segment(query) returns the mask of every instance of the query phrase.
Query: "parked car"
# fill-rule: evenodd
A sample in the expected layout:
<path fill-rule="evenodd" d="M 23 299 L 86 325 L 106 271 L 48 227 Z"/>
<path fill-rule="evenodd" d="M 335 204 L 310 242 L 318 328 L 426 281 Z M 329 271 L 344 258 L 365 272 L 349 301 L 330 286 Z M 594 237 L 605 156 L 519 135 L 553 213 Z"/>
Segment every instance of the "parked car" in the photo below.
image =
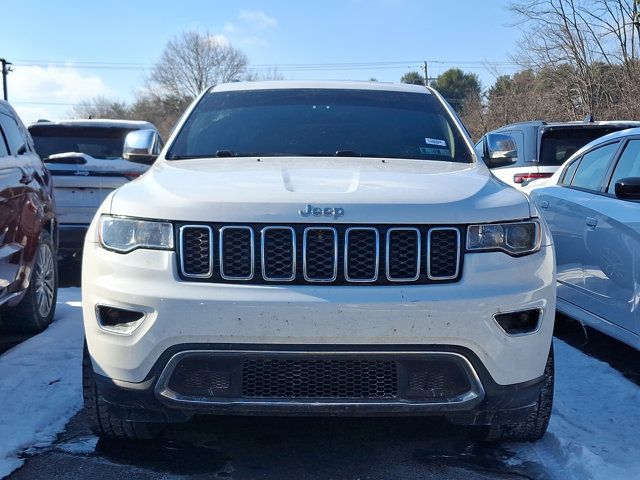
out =
<path fill-rule="evenodd" d="M 525 195 L 495 179 L 484 164 L 476 160 L 471 141 L 452 110 L 435 90 L 414 85 L 332 82 L 240 82 L 212 87 L 194 102 L 148 174 L 114 192 L 102 204 L 87 233 L 84 249 L 82 286 L 86 346 L 84 364 L 84 403 L 94 432 L 101 437 L 148 438 L 163 421 L 183 421 L 195 414 L 442 415 L 457 423 L 485 426 L 487 439 L 536 440 L 544 434 L 550 416 L 553 392 L 553 355 L 551 344 L 555 310 L 554 255 L 550 235 Z M 127 149 L 137 155 L 152 155 L 154 145 L 135 131 L 127 137 Z"/>
<path fill-rule="evenodd" d="M 551 177 L 558 168 L 577 151 L 585 145 L 603 135 L 633 127 L 640 127 L 639 121 L 593 122 L 589 118 L 582 122 L 549 123 L 541 121 L 526 122 L 507 125 L 486 134 L 475 146 L 477 155 L 483 159 L 494 175 L 506 183 L 519 188 L 526 187 L 530 182 Z"/>
<path fill-rule="evenodd" d="M 552 178 L 547 186 L 532 190 L 531 197 L 542 213 L 553 234 L 557 258 L 558 310 L 640 350 L 640 127 L 607 135 L 589 144 L 575 154 Z"/>
<path fill-rule="evenodd" d="M 71 120 L 56 122 L 41 122 L 28 126 L 37 150 L 53 176 L 57 206 L 57 214 L 60 227 L 60 238 L 59 253 L 62 258 L 79 258 L 86 230 L 100 204 L 113 190 L 139 176 L 148 169 L 148 165 L 132 163 L 123 159 L 124 139 L 129 132 L 143 130 L 153 130 L 155 141 L 154 151 L 159 152 L 162 146 L 162 141 L 154 126 L 149 122 L 110 120 Z"/>
<path fill-rule="evenodd" d="M 32 332 L 40 331 L 48 326 L 54 316 L 57 294 L 57 267 L 55 262 L 58 233 L 51 177 L 36 152 L 30 135 L 14 110 L 6 101 L 0 101 L 0 323 L 3 328 Z"/>

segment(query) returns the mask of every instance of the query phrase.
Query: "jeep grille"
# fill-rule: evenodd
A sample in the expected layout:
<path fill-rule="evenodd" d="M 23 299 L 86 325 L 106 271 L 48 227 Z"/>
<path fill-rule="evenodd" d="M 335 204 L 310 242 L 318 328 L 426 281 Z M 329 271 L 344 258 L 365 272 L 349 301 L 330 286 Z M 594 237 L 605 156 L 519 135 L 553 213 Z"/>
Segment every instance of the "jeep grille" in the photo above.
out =
<path fill-rule="evenodd" d="M 188 225 L 178 226 L 178 255 L 180 276 L 185 280 L 224 283 L 240 283 L 263 284 L 269 283 L 320 284 L 398 284 L 457 282 L 461 275 L 463 227 L 372 226 L 262 225 Z"/>

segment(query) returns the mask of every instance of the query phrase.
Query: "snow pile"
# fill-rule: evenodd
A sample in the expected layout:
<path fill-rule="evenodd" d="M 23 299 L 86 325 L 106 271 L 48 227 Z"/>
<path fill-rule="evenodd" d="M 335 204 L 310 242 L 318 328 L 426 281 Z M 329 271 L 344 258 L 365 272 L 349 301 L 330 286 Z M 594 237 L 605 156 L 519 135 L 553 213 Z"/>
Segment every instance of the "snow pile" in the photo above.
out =
<path fill-rule="evenodd" d="M 586 355 L 563 342 L 555 339 L 556 385 L 553 414 L 547 435 L 538 444 L 517 446 L 517 456 L 522 460 L 543 464 L 555 479 L 604 479 L 608 480 L 640 478 L 640 388 L 625 378 L 617 371 L 606 364 Z"/>
<path fill-rule="evenodd" d="M 60 289 L 55 320 L 44 333 L 33 337 L 0 356 L 0 478 L 4 477 L 24 463 L 18 456 L 20 452 L 28 447 L 41 447 L 49 445 L 64 428 L 69 419 L 79 411 L 82 403 L 81 384 L 81 365 L 83 342 L 83 328 L 79 288 Z"/>

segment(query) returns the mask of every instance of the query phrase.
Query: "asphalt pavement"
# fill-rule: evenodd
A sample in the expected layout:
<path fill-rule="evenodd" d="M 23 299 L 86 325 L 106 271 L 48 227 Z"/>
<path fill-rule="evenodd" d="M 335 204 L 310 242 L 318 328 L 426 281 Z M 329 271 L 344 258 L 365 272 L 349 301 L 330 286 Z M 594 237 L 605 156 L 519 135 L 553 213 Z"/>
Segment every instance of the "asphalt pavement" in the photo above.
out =
<path fill-rule="evenodd" d="M 470 436 L 467 429 L 452 426 L 441 420 L 397 418 L 324 418 L 220 417 L 202 418 L 171 429 L 162 441 L 138 443 L 98 441 L 88 431 L 83 417 L 80 413 L 73 419 L 54 445 L 43 450 L 35 450 L 28 454 L 26 464 L 8 478 L 12 480 L 77 479 L 94 478 L 103 480 L 142 479 L 296 479 L 462 479 L 466 480 L 499 479 L 548 478 L 545 472 L 535 465 L 509 466 L 510 452 L 499 447 L 483 445 Z"/>

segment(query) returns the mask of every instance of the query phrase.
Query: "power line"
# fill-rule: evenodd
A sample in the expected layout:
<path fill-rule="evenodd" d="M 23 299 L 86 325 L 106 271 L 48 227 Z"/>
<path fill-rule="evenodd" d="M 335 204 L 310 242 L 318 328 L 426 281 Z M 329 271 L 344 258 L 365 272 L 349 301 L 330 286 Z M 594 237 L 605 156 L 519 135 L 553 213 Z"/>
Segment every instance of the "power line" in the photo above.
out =
<path fill-rule="evenodd" d="M 407 61 L 380 61 L 358 62 L 308 63 L 258 64 L 251 65 L 248 70 L 254 71 L 266 69 L 272 69 L 282 72 L 342 71 L 355 70 L 369 70 L 422 68 L 423 60 L 409 60 Z M 21 60 L 13 62 L 16 67 L 32 66 L 71 69 L 117 70 L 148 70 L 155 65 L 150 63 L 87 61 L 36 60 Z M 506 61 L 456 60 L 443 60 L 433 59 L 426 62 L 443 66 L 454 66 L 472 69 L 483 69 L 503 67 L 520 67 L 517 63 Z"/>

